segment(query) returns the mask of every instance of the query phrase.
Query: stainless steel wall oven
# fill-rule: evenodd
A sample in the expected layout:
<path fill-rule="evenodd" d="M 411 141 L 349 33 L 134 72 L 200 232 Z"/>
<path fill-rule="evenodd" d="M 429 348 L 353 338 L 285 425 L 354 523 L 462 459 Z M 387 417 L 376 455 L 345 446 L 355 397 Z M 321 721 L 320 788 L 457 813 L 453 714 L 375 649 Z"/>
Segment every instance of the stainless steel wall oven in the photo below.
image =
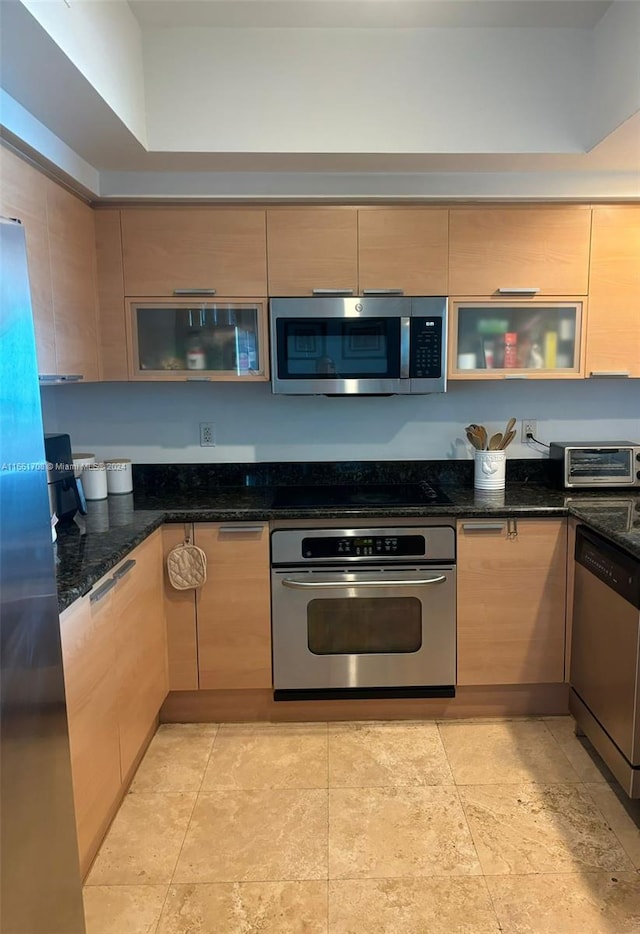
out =
<path fill-rule="evenodd" d="M 454 696 L 456 675 L 456 599 L 455 528 L 445 519 L 439 525 L 327 528 L 315 523 L 311 527 L 276 529 L 272 534 L 272 612 L 274 695 L 276 700 L 351 697 Z"/>

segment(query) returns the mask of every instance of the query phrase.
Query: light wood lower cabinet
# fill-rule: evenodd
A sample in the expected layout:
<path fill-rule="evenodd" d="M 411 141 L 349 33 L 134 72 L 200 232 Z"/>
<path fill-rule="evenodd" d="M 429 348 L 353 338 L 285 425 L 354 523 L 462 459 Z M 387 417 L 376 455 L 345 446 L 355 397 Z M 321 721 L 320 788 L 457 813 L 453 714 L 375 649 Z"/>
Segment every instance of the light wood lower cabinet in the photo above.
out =
<path fill-rule="evenodd" d="M 458 582 L 457 599 L 458 685 L 497 685 L 543 683 L 558 683 L 564 681 L 567 524 L 565 519 L 505 519 L 501 520 L 467 520 L 458 522 Z"/>
<path fill-rule="evenodd" d="M 199 680 L 200 689 L 237 689 L 270 688 L 272 684 L 271 657 L 269 542 L 269 528 L 267 523 L 245 523 L 201 523 L 195 525 L 195 542 L 207 555 L 208 574 L 206 584 L 197 591 L 197 613 Z"/>
<path fill-rule="evenodd" d="M 114 572 L 117 582 L 113 595 L 114 620 L 119 688 L 120 756 L 123 781 L 127 780 L 168 691 L 167 645 L 163 598 L 162 540 L 159 529 L 137 548 Z"/>
<path fill-rule="evenodd" d="M 198 690 L 198 654 L 196 620 L 196 591 L 192 589 L 182 590 L 175 589 L 170 583 L 166 568 L 167 557 L 172 549 L 185 541 L 187 537 L 193 542 L 193 524 L 169 524 L 162 527 L 164 578 L 164 603 L 167 632 L 168 664 L 169 670 L 169 691 Z"/>
<path fill-rule="evenodd" d="M 87 596 L 77 601 L 62 614 L 60 621 L 77 832 L 81 869 L 84 876 L 106 831 L 120 799 L 121 784 L 118 697 L 118 688 L 112 594 L 108 593 L 96 602 Z M 94 593 L 99 593 L 104 581 L 94 587 Z"/>
<path fill-rule="evenodd" d="M 159 529 L 93 587 L 90 594 L 77 601 L 61 615 L 61 634 L 73 783 L 80 862 L 83 875 L 87 872 L 152 731 L 161 705 L 168 693 L 165 626 L 162 596 L 162 563 L 161 534 Z"/>

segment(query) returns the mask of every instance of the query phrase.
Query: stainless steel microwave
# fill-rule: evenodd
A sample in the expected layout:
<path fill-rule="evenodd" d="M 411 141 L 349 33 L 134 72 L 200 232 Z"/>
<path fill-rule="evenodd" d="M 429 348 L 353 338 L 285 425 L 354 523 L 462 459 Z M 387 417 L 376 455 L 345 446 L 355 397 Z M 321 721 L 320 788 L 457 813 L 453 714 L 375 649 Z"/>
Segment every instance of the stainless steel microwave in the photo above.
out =
<path fill-rule="evenodd" d="M 311 298 L 275 298 L 270 300 L 270 325 L 272 389 L 274 393 L 342 395 L 427 393 L 444 392 L 446 385 L 447 298 L 390 296 L 356 297 L 315 296 Z"/>
<path fill-rule="evenodd" d="M 559 486 L 567 488 L 640 488 L 640 443 L 627 441 L 599 442 L 551 442 L 549 454 Z"/>

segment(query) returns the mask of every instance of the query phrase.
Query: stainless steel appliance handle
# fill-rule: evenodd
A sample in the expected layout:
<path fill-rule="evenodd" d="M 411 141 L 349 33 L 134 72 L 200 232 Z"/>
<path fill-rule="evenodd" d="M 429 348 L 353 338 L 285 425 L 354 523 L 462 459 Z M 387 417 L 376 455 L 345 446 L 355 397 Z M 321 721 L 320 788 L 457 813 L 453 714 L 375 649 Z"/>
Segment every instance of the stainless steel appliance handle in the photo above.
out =
<path fill-rule="evenodd" d="M 174 289 L 172 293 L 176 296 L 192 296 L 207 295 L 212 296 L 216 294 L 216 288 L 181 288 L 179 289 Z"/>
<path fill-rule="evenodd" d="M 353 295 L 354 291 L 352 288 L 314 288 L 312 291 L 313 295 L 320 296 L 330 296 Z"/>
<path fill-rule="evenodd" d="M 90 603 L 94 603 L 98 602 L 106 596 L 108 592 L 116 586 L 116 579 L 111 578 L 102 585 L 90 595 Z"/>
<path fill-rule="evenodd" d="M 282 585 L 288 589 L 329 588 L 386 588 L 390 587 L 422 585 L 443 583 L 448 579 L 444 574 L 430 579 L 380 580 L 346 581 L 342 580 L 328 581 L 302 581 L 291 578 L 282 578 Z"/>
<path fill-rule="evenodd" d="M 409 316 L 402 316 L 400 320 L 400 378 L 410 378 L 410 326 L 411 320 Z"/>
<path fill-rule="evenodd" d="M 540 291 L 540 287 L 535 287 L 525 288 L 519 287 L 521 288 L 498 288 L 497 291 L 499 294 L 512 295 L 510 294 L 516 295 L 520 294 L 527 295 L 532 294 L 536 294 Z"/>
<path fill-rule="evenodd" d="M 128 573 L 136 566 L 136 559 L 130 559 L 114 572 L 114 580 L 118 581 L 124 577 Z"/>
<path fill-rule="evenodd" d="M 591 371 L 589 375 L 590 378 L 630 378 L 630 371 L 620 371 Z"/>
<path fill-rule="evenodd" d="M 401 288 L 385 288 L 381 289 L 362 289 L 362 296 L 384 296 L 393 295 L 403 296 L 405 291 Z"/>

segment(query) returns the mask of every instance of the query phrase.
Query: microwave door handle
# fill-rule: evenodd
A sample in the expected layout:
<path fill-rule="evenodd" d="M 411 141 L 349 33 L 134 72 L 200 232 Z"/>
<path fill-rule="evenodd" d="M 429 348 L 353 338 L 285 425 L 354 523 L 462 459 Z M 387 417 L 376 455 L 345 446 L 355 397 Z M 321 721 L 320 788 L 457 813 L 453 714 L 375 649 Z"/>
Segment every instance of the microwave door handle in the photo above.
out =
<path fill-rule="evenodd" d="M 411 319 L 407 316 L 402 316 L 400 320 L 400 379 L 406 379 L 410 378 L 410 325 Z"/>
<path fill-rule="evenodd" d="M 448 579 L 444 574 L 432 578 L 424 579 L 414 579 L 392 580 L 393 579 L 350 581 L 339 580 L 320 581 L 316 582 L 310 581 L 303 581 L 292 578 L 282 578 L 283 586 L 290 589 L 359 588 L 383 588 L 435 584 L 443 583 Z"/>

